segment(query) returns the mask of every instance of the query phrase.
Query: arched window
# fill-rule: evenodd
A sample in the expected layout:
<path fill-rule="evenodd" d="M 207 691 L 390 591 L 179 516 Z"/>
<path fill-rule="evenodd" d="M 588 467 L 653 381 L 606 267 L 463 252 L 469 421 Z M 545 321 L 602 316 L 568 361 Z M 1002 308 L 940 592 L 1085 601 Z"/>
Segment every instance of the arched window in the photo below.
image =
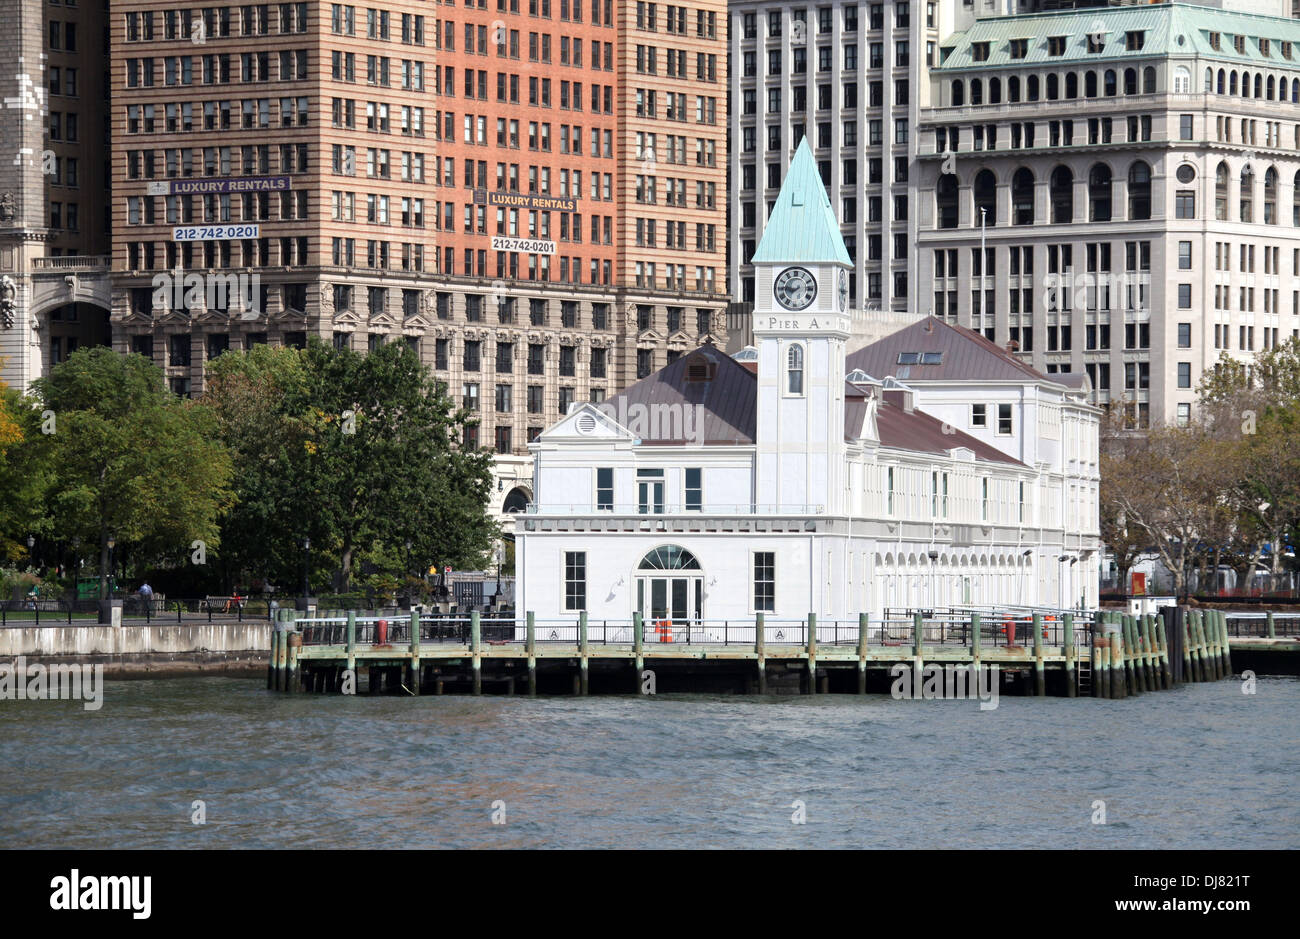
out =
<path fill-rule="evenodd" d="M 1133 68 L 1126 68 L 1123 73 L 1124 91 L 1124 95 L 1136 95 L 1138 92 L 1137 70 Z"/>
<path fill-rule="evenodd" d="M 1074 182 L 1072 170 L 1064 166 L 1058 166 L 1053 170 L 1049 180 L 1051 211 L 1051 224 L 1067 224 L 1071 222 L 1073 217 L 1073 188 Z"/>
<path fill-rule="evenodd" d="M 1249 73 L 1243 72 L 1241 78 L 1241 93 L 1242 97 L 1251 97 L 1251 81 Z"/>
<path fill-rule="evenodd" d="M 970 104 L 974 106 L 983 104 L 983 82 L 979 79 L 972 79 L 970 86 Z"/>
<path fill-rule="evenodd" d="M 1291 82 L 1291 92 L 1290 97 L 1291 103 L 1300 104 L 1300 79 L 1293 79 Z"/>
<path fill-rule="evenodd" d="M 1157 81 L 1155 68 L 1148 66 L 1143 69 L 1143 77 L 1142 81 L 1143 89 L 1143 94 L 1154 94 L 1156 91 L 1156 85 Z"/>
<path fill-rule="evenodd" d="M 1214 73 L 1212 68 L 1207 67 L 1205 73 L 1204 89 L 1208 94 L 1213 88 L 1213 75 Z"/>
<path fill-rule="evenodd" d="M 1225 94 L 1225 69 L 1218 69 L 1216 91 L 1219 94 Z"/>
<path fill-rule="evenodd" d="M 956 228 L 958 224 L 958 185 L 956 176 L 949 174 L 945 174 L 939 177 L 936 189 L 937 227 L 943 229 L 949 229 Z"/>
<path fill-rule="evenodd" d="M 1013 177 L 1011 192 L 1012 206 L 1012 225 L 1029 225 L 1034 224 L 1034 206 L 1035 184 L 1033 173 L 1027 168 L 1018 169 Z"/>
<path fill-rule="evenodd" d="M 1237 72 L 1234 71 L 1230 73 L 1229 80 L 1229 94 L 1234 95 L 1238 94 L 1238 88 L 1239 80 Z"/>
<path fill-rule="evenodd" d="M 1300 171 L 1297 171 L 1293 179 L 1293 226 L 1300 227 Z"/>
<path fill-rule="evenodd" d="M 1252 168 L 1248 165 L 1242 169 L 1240 176 L 1240 189 L 1239 220 L 1243 222 L 1253 222 L 1253 194 L 1254 180 Z"/>
<path fill-rule="evenodd" d="M 665 545 L 653 549 L 645 555 L 638 565 L 639 570 L 700 570 L 701 566 L 696 557 L 689 551 L 679 546 L 673 545 Z"/>
<path fill-rule="evenodd" d="M 1128 220 L 1146 220 L 1151 218 L 1151 173 L 1149 165 L 1142 161 L 1137 161 L 1130 168 L 1128 175 Z"/>
<path fill-rule="evenodd" d="M 1001 103 L 1002 96 L 1001 79 L 994 77 L 989 80 L 989 104 L 996 104 Z"/>
<path fill-rule="evenodd" d="M 1266 98 L 1269 100 L 1274 100 L 1275 94 L 1275 77 L 1271 75 L 1267 77 L 1266 90 Z"/>
<path fill-rule="evenodd" d="M 1027 81 L 1027 100 L 1032 102 L 1039 100 L 1039 79 L 1037 75 L 1029 75 Z"/>
<path fill-rule="evenodd" d="M 804 392 L 804 352 L 801 344 L 790 345 L 787 356 L 787 394 L 801 396 Z"/>
<path fill-rule="evenodd" d="M 1107 69 L 1104 74 L 1104 95 L 1110 97 L 1117 95 L 1117 76 L 1115 70 L 1111 69 Z"/>
<path fill-rule="evenodd" d="M 1046 77 L 1046 96 L 1048 100 L 1057 100 L 1059 97 L 1060 86 L 1059 75 L 1052 73 Z"/>
<path fill-rule="evenodd" d="M 1089 200 L 1089 215 L 1090 221 L 1110 221 L 1112 217 L 1112 174 L 1110 169 L 1103 164 L 1095 164 L 1090 171 L 1088 188 Z"/>
<path fill-rule="evenodd" d="M 507 495 L 502 508 L 503 513 L 518 513 L 526 511 L 528 505 L 530 501 L 527 491 L 519 487 L 514 487 Z"/>
<path fill-rule="evenodd" d="M 1086 98 L 1093 98 L 1097 97 L 1097 75 L 1095 71 L 1089 71 L 1085 73 L 1084 88 L 1084 93 Z"/>
<path fill-rule="evenodd" d="M 973 221 L 978 224 L 981 220 L 981 210 L 983 210 L 983 221 L 986 226 L 996 225 L 996 180 L 992 171 L 984 169 L 975 176 L 973 184 L 974 210 L 975 208 Z"/>
<path fill-rule="evenodd" d="M 1275 168 L 1269 167 L 1265 174 L 1264 187 L 1264 200 L 1263 204 L 1264 210 L 1263 220 L 1265 224 L 1278 224 L 1276 209 L 1278 174 Z"/>
<path fill-rule="evenodd" d="M 951 87 L 951 106 L 963 106 L 965 101 L 964 94 L 964 83 L 960 80 L 953 80 Z"/>
<path fill-rule="evenodd" d="M 1228 220 L 1228 203 L 1229 171 L 1226 162 L 1221 162 L 1218 166 L 1216 172 L 1216 187 L 1215 216 L 1216 220 L 1224 221 Z"/>
<path fill-rule="evenodd" d="M 1008 78 L 1008 101 L 1012 103 L 1020 102 L 1021 98 L 1021 84 L 1019 76 L 1012 76 Z"/>
<path fill-rule="evenodd" d="M 1078 77 L 1077 73 L 1071 72 L 1065 76 L 1065 95 L 1066 99 L 1076 99 L 1078 96 Z"/>
<path fill-rule="evenodd" d="M 1263 84 L 1262 75 L 1256 74 L 1254 77 L 1254 97 L 1258 98 L 1262 97 Z"/>

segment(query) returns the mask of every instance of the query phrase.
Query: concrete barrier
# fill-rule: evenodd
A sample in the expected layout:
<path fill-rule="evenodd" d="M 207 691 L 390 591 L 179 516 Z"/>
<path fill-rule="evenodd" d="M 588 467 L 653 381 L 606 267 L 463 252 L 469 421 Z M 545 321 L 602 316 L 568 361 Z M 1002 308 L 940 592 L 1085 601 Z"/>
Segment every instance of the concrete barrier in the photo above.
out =
<path fill-rule="evenodd" d="M 0 660 L 25 656 L 30 663 L 104 664 L 106 678 L 166 677 L 200 673 L 237 674 L 262 674 L 269 656 L 271 624 L 264 622 L 210 624 L 129 626 L 117 627 L 93 625 L 81 626 L 18 627 L 0 630 Z"/>

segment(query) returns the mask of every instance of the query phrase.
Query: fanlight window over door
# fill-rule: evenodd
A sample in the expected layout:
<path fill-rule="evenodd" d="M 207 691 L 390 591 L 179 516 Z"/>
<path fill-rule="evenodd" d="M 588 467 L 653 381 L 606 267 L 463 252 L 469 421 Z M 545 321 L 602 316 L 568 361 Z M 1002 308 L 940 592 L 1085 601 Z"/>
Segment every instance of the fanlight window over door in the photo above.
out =
<path fill-rule="evenodd" d="M 655 548 L 644 556 L 639 565 L 639 570 L 700 570 L 701 567 L 696 557 L 690 552 L 678 546 L 672 545 L 666 545 Z"/>

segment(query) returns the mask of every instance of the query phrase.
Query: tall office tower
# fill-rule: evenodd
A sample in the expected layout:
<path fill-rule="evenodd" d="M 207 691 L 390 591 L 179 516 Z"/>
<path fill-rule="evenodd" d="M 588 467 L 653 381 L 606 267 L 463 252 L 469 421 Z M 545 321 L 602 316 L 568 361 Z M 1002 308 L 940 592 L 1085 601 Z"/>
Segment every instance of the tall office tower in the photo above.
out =
<path fill-rule="evenodd" d="M 1242 362 L 1300 332 L 1300 25 L 1290 18 L 1253 15 L 1201 6 L 1166 4 L 984 19 L 944 41 L 932 88 L 934 105 L 921 111 L 918 282 L 926 285 L 925 310 L 975 328 L 999 344 L 1011 343 L 1035 367 L 1050 373 L 1087 373 L 1096 403 L 1120 402 L 1134 426 L 1190 419 L 1200 378 L 1225 350 Z"/>
<path fill-rule="evenodd" d="M 109 235 L 106 217 L 107 194 L 102 36 L 106 3 L 101 0 L 8 0 L 0 9 L 0 29 L 7 39 L 0 49 L 0 236 L 0 377 L 21 389 L 40 375 L 48 362 L 56 362 L 80 344 L 105 343 L 109 335 L 105 309 L 109 293 L 103 256 Z"/>
<path fill-rule="evenodd" d="M 813 0 L 785 0 L 779 3 L 740 0 L 731 4 L 732 111 L 731 204 L 732 238 L 728 269 L 735 301 L 752 305 L 755 283 L 751 259 L 796 145 L 808 137 L 855 267 L 850 280 L 850 305 L 860 311 L 904 312 L 910 310 L 916 285 L 910 266 L 916 230 L 913 203 L 913 130 L 921 107 L 928 103 L 927 69 L 937 61 L 938 40 L 952 28 L 953 4 L 936 0 L 897 0 L 887 3 L 818 3 Z"/>
<path fill-rule="evenodd" d="M 497 450 L 503 506 L 528 498 L 528 441 L 578 401 L 599 400 L 706 340 L 725 337 L 726 25 L 722 0 L 677 5 L 616 0 L 398 0 L 379 6 L 313 2 L 232 4 L 120 0 L 110 18 L 113 106 L 113 345 L 153 356 L 178 394 L 198 393 L 206 361 L 226 350 L 264 342 L 303 345 L 310 336 L 362 350 L 393 340 L 410 343 L 456 398 L 481 418 L 464 443 Z"/>

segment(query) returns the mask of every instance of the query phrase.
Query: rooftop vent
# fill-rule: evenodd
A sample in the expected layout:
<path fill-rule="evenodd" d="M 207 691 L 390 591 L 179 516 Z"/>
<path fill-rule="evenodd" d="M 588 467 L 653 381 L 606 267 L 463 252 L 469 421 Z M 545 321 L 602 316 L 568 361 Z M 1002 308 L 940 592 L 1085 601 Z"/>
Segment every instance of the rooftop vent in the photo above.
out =
<path fill-rule="evenodd" d="M 595 417 L 591 413 L 587 412 L 580 415 L 576 422 L 576 427 L 579 433 L 586 435 L 592 433 L 596 430 L 597 424 Z"/>
<path fill-rule="evenodd" d="M 700 355 L 689 360 L 686 367 L 685 378 L 687 382 L 707 382 L 713 379 L 715 372 L 715 365 Z"/>

